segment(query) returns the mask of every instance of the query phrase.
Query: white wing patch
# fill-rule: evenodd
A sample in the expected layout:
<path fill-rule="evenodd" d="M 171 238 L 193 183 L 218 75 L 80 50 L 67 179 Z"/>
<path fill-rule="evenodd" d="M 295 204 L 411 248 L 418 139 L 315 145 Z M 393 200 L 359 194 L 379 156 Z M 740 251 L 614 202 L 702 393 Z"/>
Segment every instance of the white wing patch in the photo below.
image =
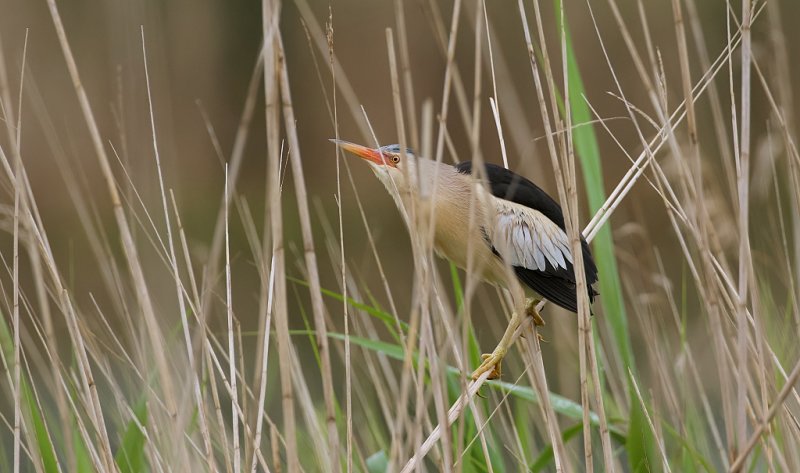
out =
<path fill-rule="evenodd" d="M 548 263 L 551 267 L 567 269 L 568 263 L 572 264 L 573 260 L 567 235 L 561 228 L 538 211 L 518 204 L 500 199 L 494 198 L 496 212 L 495 219 L 496 223 L 492 237 L 492 241 L 495 247 L 504 259 L 513 266 L 518 266 L 533 270 L 545 271 Z"/>

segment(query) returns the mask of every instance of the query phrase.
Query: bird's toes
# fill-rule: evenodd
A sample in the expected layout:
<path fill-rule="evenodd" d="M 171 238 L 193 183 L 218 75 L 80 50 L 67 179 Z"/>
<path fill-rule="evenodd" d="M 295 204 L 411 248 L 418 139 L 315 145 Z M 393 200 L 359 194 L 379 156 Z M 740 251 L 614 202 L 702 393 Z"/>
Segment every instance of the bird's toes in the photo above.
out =
<path fill-rule="evenodd" d="M 483 361 L 481 365 L 473 372 L 471 378 L 475 381 L 488 371 L 491 371 L 487 379 L 492 380 L 501 378 L 501 362 L 503 357 L 499 354 L 493 353 L 491 354 L 482 354 L 481 357 Z"/>

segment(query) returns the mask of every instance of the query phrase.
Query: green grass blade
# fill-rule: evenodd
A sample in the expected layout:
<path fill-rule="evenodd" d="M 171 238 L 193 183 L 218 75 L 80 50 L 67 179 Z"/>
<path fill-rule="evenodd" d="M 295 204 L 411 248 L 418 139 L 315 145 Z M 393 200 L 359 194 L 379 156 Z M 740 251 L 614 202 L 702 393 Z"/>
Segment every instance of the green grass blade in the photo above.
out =
<path fill-rule="evenodd" d="M 467 316 L 463 312 L 464 305 L 463 288 L 456 265 L 450 262 L 450 271 L 456 305 L 456 313 L 463 317 Z M 468 354 L 470 362 L 474 364 L 479 364 L 481 352 L 474 328 L 473 324 L 468 324 L 468 341 L 467 339 Z"/>
<path fill-rule="evenodd" d="M 121 444 L 115 455 L 115 461 L 122 473 L 137 473 L 147 471 L 144 450 L 145 443 L 146 439 L 139 426 L 147 426 L 147 403 L 142 399 L 134 408 L 135 420 L 130 420 L 127 425 Z"/>
<path fill-rule="evenodd" d="M 393 359 L 402 361 L 404 357 L 404 347 L 382 341 L 368 339 L 351 335 L 349 338 L 351 343 L 366 349 L 383 354 Z M 539 404 L 539 398 L 532 388 L 524 387 L 501 381 L 488 381 L 485 385 L 509 394 L 516 398 Z M 562 396 L 551 392 L 548 396 L 555 412 L 574 420 L 582 420 L 582 406 Z M 609 430 L 613 437 L 624 442 L 627 433 L 615 426 L 609 424 Z M 464 376 L 457 368 L 447 365 L 448 374 L 455 376 Z M 599 427 L 597 413 L 590 412 L 590 419 L 592 427 Z M 346 339 L 345 334 L 329 332 L 329 337 L 342 341 Z M 308 330 L 292 330 L 289 334 L 307 336 Z M 415 354 L 414 360 L 418 359 Z"/>
<path fill-rule="evenodd" d="M 72 431 L 73 449 L 75 460 L 76 471 L 81 472 L 93 471 L 94 467 L 90 454 L 82 437 L 77 425 L 73 424 L 71 427 Z"/>
<path fill-rule="evenodd" d="M 44 471 L 57 473 L 59 469 L 54 447 L 48 432 L 43 411 L 41 411 L 24 373 L 20 379 L 21 409 L 26 412 L 33 427 L 33 434 Z M 11 333 L 4 317 L 0 316 L 0 347 L 3 347 L 4 357 L 10 367 L 14 362 L 14 347 Z"/>
<path fill-rule="evenodd" d="M 366 460 L 367 473 L 384 473 L 389 471 L 389 461 L 387 456 L 384 450 L 381 450 L 369 456 Z"/>
<path fill-rule="evenodd" d="M 349 296 L 346 299 L 347 304 L 356 309 L 366 312 L 367 314 L 380 320 L 386 324 L 388 330 L 390 330 L 395 338 L 398 338 L 394 329 L 398 324 L 404 331 L 408 331 L 408 323 L 397 319 L 390 313 L 373 306 L 359 302 Z M 345 296 L 334 291 L 323 288 L 321 290 L 322 294 L 341 302 L 345 302 Z M 287 277 L 287 280 L 304 286 L 308 286 L 307 282 L 297 279 Z"/>
<path fill-rule="evenodd" d="M 59 469 L 58 462 L 55 453 L 54 447 L 47 429 L 43 412 L 41 412 L 34 396 L 26 379 L 24 377 L 21 383 L 22 397 L 23 403 L 27 410 L 32 424 L 38 450 L 44 471 L 51 473 L 58 473 Z"/>

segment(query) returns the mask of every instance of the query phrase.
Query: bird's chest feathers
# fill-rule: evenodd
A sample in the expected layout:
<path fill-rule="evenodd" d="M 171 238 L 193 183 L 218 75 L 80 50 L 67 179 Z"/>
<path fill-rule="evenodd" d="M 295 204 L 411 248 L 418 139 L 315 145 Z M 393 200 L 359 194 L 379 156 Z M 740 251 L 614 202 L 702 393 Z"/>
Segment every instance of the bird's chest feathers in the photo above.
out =
<path fill-rule="evenodd" d="M 465 269 L 470 265 L 474 268 L 484 267 L 493 257 L 490 247 L 487 243 L 485 237 L 486 228 L 489 224 L 484 206 L 470 197 L 469 193 L 465 193 L 465 198 L 448 198 L 437 199 L 436 204 L 429 210 L 436 213 L 434 220 L 436 224 L 434 235 L 434 242 L 437 253 L 450 260 L 458 266 Z"/>

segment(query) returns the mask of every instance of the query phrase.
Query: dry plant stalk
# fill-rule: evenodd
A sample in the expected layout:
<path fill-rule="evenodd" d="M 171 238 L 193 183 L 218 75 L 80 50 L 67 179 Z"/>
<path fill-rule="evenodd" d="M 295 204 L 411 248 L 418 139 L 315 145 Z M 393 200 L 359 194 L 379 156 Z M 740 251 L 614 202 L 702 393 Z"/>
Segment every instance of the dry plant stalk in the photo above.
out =
<path fill-rule="evenodd" d="M 278 43 L 278 31 L 279 6 L 272 0 L 262 0 L 264 49 L 264 82 L 266 106 L 266 127 L 268 154 L 268 178 L 269 218 L 272 244 L 271 249 L 275 284 L 274 291 L 274 309 L 280 373 L 284 426 L 284 436 L 286 440 L 286 455 L 289 473 L 299 472 L 299 459 L 296 441 L 297 432 L 294 408 L 294 394 L 291 367 L 291 341 L 288 325 L 288 309 L 286 297 L 285 257 L 280 186 L 280 162 L 279 115 L 280 111 L 279 96 L 281 60 Z"/>

